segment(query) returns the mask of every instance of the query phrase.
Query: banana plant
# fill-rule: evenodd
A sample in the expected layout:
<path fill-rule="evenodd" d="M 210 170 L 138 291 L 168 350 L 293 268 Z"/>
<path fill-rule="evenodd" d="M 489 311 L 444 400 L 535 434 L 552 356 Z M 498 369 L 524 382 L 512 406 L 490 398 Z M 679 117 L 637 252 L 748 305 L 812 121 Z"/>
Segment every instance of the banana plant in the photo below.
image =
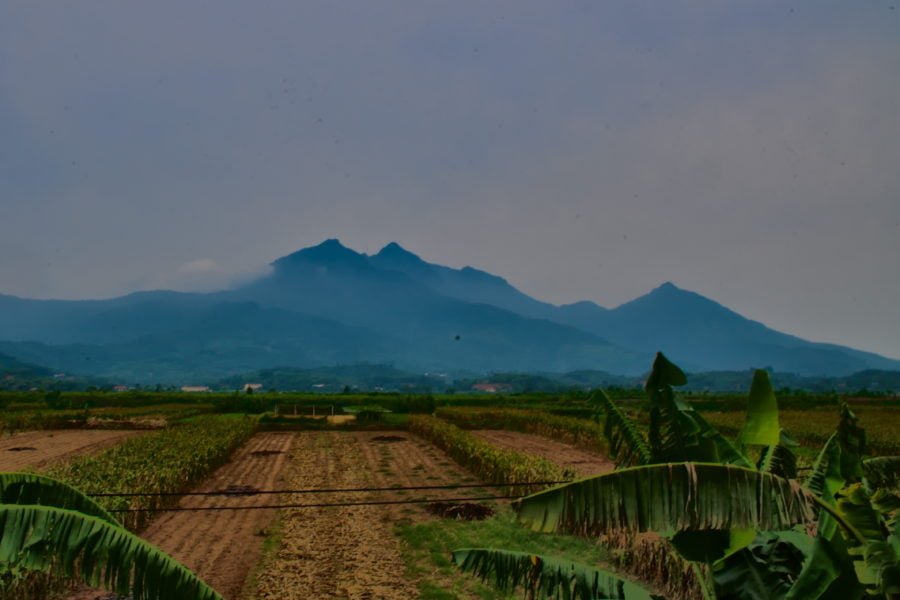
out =
<path fill-rule="evenodd" d="M 795 443 L 780 429 L 777 403 L 766 371 L 756 371 L 749 395 L 746 421 L 735 445 L 708 424 L 691 406 L 676 396 L 673 388 L 687 383 L 685 373 L 659 353 L 646 384 L 650 416 L 649 434 L 646 440 L 638 428 L 602 391 L 595 394 L 596 403 L 605 413 L 605 431 L 617 471 L 561 485 L 524 498 L 517 504 L 518 520 L 532 530 L 593 536 L 612 531 L 659 532 L 681 557 L 696 564 L 703 593 L 708 598 L 837 598 L 890 597 L 900 591 L 897 556 L 900 552 L 900 528 L 896 514 L 900 501 L 896 493 L 900 462 L 895 458 L 865 460 L 865 435 L 849 408 L 843 407 L 838 430 L 820 454 L 809 477 L 802 483 L 796 480 L 796 461 L 791 448 Z M 500 563 L 501 550 L 482 554 L 478 569 L 468 570 L 498 578 L 500 570 L 490 570 L 490 560 Z M 807 533 L 817 525 L 815 538 Z M 596 595 L 585 598 L 626 597 Z"/>
<path fill-rule="evenodd" d="M 54 479 L 27 473 L 0 473 L 0 567 L 12 572 L 45 571 L 61 572 L 65 576 L 138 600 L 222 600 L 221 596 L 178 561 L 127 530 L 100 505 L 74 488 Z"/>

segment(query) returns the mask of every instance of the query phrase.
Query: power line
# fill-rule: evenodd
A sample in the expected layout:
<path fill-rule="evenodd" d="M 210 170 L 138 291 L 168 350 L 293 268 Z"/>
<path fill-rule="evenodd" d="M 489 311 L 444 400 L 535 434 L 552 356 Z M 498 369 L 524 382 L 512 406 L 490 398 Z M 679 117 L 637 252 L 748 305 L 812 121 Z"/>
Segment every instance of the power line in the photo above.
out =
<path fill-rule="evenodd" d="M 132 497 L 217 496 L 235 497 L 274 494 L 306 494 L 329 493 L 352 493 L 375 492 L 428 490 L 474 488 L 502 488 L 555 485 L 570 482 L 568 481 L 540 481 L 531 482 L 496 484 L 459 484 L 392 487 L 329 488 L 318 488 L 274 490 L 258 490 L 237 488 L 205 492 L 163 492 L 93 493 L 88 495 L 92 497 Z"/>
<path fill-rule="evenodd" d="M 479 496 L 475 497 L 415 499 L 372 501 L 305 504 L 285 504 L 242 506 L 189 507 L 134 508 L 128 509 L 114 509 L 106 511 L 112 513 L 157 512 L 219 511 L 228 510 L 280 509 L 293 508 L 310 508 L 343 507 L 378 505 L 423 504 L 439 502 L 460 502 L 494 500 L 515 500 L 523 496 L 508 497 L 496 496 Z"/>

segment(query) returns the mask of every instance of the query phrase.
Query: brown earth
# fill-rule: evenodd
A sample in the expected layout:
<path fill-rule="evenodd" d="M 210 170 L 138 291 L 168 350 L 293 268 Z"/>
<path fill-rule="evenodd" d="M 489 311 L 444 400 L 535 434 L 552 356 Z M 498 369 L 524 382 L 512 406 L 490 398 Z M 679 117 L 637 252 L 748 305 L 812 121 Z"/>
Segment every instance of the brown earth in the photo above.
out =
<path fill-rule="evenodd" d="M 17 471 L 27 469 L 41 469 L 56 461 L 90 453 L 95 453 L 115 445 L 128 437 L 141 434 L 142 432 L 130 430 L 44 430 L 17 433 L 0 438 L 0 471 Z"/>
<path fill-rule="evenodd" d="M 601 454 L 560 442 L 541 436 L 505 430 L 474 430 L 470 433 L 498 447 L 510 449 L 544 458 L 562 467 L 573 469 L 579 477 L 583 477 L 605 473 L 614 470 L 615 466 L 613 462 Z"/>
<path fill-rule="evenodd" d="M 276 515 L 276 510 L 258 510 L 166 512 L 154 519 L 142 536 L 189 567 L 228 600 L 239 600 L 248 574 L 262 556 L 263 540 Z M 282 476 L 294 445 L 295 433 L 259 433 L 237 451 L 230 462 L 213 473 L 197 491 L 206 492 L 224 490 L 232 486 L 269 490 L 282 488 L 284 484 Z M 179 503 L 180 507 L 248 506 L 280 503 L 282 499 L 279 495 L 258 495 L 254 496 L 186 496 Z M 82 591 L 69 596 L 69 600 L 94 600 L 111 598 L 108 593 L 97 591 Z"/>
<path fill-rule="evenodd" d="M 282 515 L 282 537 L 280 549 L 262 568 L 257 580 L 255 595 L 259 600 L 337 599 L 348 600 L 404 600 L 418 598 L 417 586 L 405 577 L 400 542 L 393 534 L 394 525 L 401 519 L 408 521 L 430 519 L 423 505 L 350 506 L 323 508 L 285 509 Z M 300 488 L 384 487 L 478 483 L 434 446 L 406 432 L 301 432 L 298 436 L 287 478 L 289 487 Z M 289 503 L 325 503 L 399 499 L 446 498 L 489 495 L 490 489 L 471 489 L 290 495 Z"/>

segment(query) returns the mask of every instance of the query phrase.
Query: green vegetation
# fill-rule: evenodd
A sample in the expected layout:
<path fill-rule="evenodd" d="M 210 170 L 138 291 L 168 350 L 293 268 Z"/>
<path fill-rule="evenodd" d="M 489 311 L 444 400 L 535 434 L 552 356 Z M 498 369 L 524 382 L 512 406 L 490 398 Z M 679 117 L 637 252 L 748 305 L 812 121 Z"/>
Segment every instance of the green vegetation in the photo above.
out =
<path fill-rule="evenodd" d="M 409 430 L 430 441 L 446 452 L 458 463 L 485 481 L 502 484 L 547 481 L 558 481 L 571 479 L 574 474 L 544 459 L 510 450 L 500 449 L 453 425 L 436 418 L 416 415 L 409 419 Z M 527 488 L 516 488 L 508 490 L 511 495 L 526 492 Z"/>
<path fill-rule="evenodd" d="M 115 493 L 175 493 L 185 491 L 198 483 L 217 467 L 225 463 L 232 452 L 252 435 L 256 428 L 256 420 L 248 417 L 235 418 L 207 416 L 185 424 L 130 439 L 97 455 L 81 457 L 50 469 L 47 474 L 90 494 Z M 140 512 L 125 513 L 123 522 L 130 530 L 139 530 L 151 519 L 154 510 L 177 502 L 178 496 L 139 496 L 135 497 L 103 497 L 98 501 L 108 510 L 141 509 Z"/>
<path fill-rule="evenodd" d="M 185 567 L 168 555 L 128 531 L 101 506 L 74 488 L 53 479 L 31 474 L 0 472 L 0 597 L 23 598 L 21 585 L 28 585 L 33 573 L 41 572 L 89 583 L 138 600 L 222 600 L 220 596 Z"/>
<path fill-rule="evenodd" d="M 466 408 L 458 407 L 442 407 L 435 412 L 436 416 L 465 429 L 504 429 L 540 435 L 592 450 L 604 451 L 606 446 L 601 427 L 595 421 L 556 415 L 540 411 L 520 409 Z"/>
<path fill-rule="evenodd" d="M 898 458 L 864 461 L 865 433 L 852 411 L 844 405 L 837 431 L 826 443 L 802 485 L 791 479 L 796 476 L 790 443 L 781 429 L 776 401 L 766 371 L 756 372 L 747 405 L 747 418 L 735 445 L 714 429 L 697 411 L 676 396 L 673 387 L 686 384 L 685 374 L 659 354 L 646 385 L 649 401 L 648 437 L 600 391 L 596 399 L 607 415 L 605 430 L 620 470 L 552 488 L 525 498 L 517 505 L 518 521 L 533 530 L 595 537 L 612 532 L 636 533 L 657 532 L 668 538 L 658 548 L 691 564 L 704 597 L 737 598 L 833 598 L 892 597 L 900 592 L 900 522 L 897 518 L 900 501 L 897 496 Z M 455 556 L 459 566 L 505 587 L 517 582 L 544 593 L 572 593 L 581 598 L 597 598 L 599 579 L 587 577 L 581 566 L 570 572 L 578 577 L 560 578 L 558 569 L 536 569 L 524 581 L 521 556 L 501 550 L 468 550 Z M 534 565 L 561 565 L 537 554 L 530 559 Z M 641 597 L 619 585 L 617 598 Z M 808 535 L 813 522 L 818 534 Z"/>
<path fill-rule="evenodd" d="M 469 579 L 457 577 L 452 560 L 452 550 L 458 548 L 484 546 L 499 547 L 538 554 L 545 554 L 598 564 L 607 563 L 608 555 L 603 546 L 587 539 L 568 536 L 538 534 L 522 527 L 516 522 L 514 514 L 508 509 L 502 509 L 492 518 L 482 521 L 449 520 L 445 519 L 413 524 L 408 523 L 397 526 L 397 533 L 404 542 L 404 557 L 409 578 L 419 581 L 421 598 L 454 600 L 474 594 L 480 598 L 521 598 L 518 594 L 499 594 L 492 589 Z"/>

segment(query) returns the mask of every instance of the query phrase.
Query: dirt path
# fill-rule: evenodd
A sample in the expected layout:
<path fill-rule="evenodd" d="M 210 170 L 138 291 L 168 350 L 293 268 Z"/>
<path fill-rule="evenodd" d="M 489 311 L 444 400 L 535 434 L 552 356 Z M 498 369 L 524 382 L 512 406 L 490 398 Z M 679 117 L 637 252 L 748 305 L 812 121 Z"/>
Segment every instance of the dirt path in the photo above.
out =
<path fill-rule="evenodd" d="M 265 530 L 272 524 L 276 510 L 246 510 L 242 511 L 177 512 L 161 513 L 141 535 L 188 566 L 228 600 L 240 600 L 241 592 L 248 574 L 261 558 Z M 216 471 L 197 491 L 218 491 L 233 485 L 254 487 L 258 489 L 278 489 L 284 485 L 282 475 L 289 458 L 295 437 L 293 433 L 261 433 L 256 435 L 236 453 L 230 462 Z M 184 507 L 244 506 L 279 503 L 279 496 L 265 495 L 244 497 L 196 496 L 183 498 L 178 505 Z M 108 599 L 110 594 L 98 591 L 83 591 L 69 597 L 69 600 L 85 600 Z"/>
<path fill-rule="evenodd" d="M 283 515 L 283 538 L 278 553 L 262 571 L 258 580 L 257 598 L 261 600 L 337 599 L 350 600 L 410 600 L 418 597 L 417 586 L 406 579 L 398 540 L 393 534 L 394 523 L 401 518 L 413 520 L 429 518 L 421 505 L 397 505 L 293 509 L 286 509 Z M 288 484 L 295 488 L 381 487 L 475 482 L 473 478 L 432 445 L 406 432 L 302 432 L 298 437 L 288 477 Z M 486 490 L 442 490 L 377 493 L 295 495 L 288 500 L 292 503 L 359 501 L 429 497 L 435 498 L 485 494 Z"/>
<path fill-rule="evenodd" d="M 29 468 L 40 469 L 55 461 L 81 455 L 98 452 L 117 444 L 128 437 L 145 433 L 141 431 L 127 430 L 45 430 L 18 433 L 0 438 L 0 471 L 17 471 Z"/>
<path fill-rule="evenodd" d="M 614 470 L 614 463 L 603 455 L 560 442 L 541 436 L 504 430 L 472 430 L 472 434 L 496 446 L 510 449 L 542 457 L 560 466 L 574 469 L 580 478 L 604 473 Z"/>

